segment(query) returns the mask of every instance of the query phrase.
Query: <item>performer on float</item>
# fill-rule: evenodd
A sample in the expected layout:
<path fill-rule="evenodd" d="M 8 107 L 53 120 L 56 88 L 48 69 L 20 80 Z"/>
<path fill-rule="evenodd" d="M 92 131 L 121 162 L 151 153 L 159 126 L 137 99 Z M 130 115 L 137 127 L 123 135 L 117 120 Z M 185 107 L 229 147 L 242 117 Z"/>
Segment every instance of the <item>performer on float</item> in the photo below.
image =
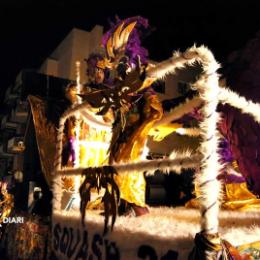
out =
<path fill-rule="evenodd" d="M 149 131 L 155 122 L 161 118 L 162 114 L 162 108 L 155 92 L 151 87 L 145 86 L 144 90 L 139 91 L 137 95 L 133 95 L 129 100 L 126 108 L 116 112 L 115 121 L 113 127 L 113 134 L 110 151 L 110 163 L 132 162 L 144 159 L 145 155 L 143 154 Z M 118 21 L 118 24 L 104 35 L 103 40 L 103 45 L 107 47 L 113 33 L 119 33 L 118 27 L 126 28 L 134 23 L 135 27 L 131 32 L 125 49 L 125 55 L 121 58 L 117 67 L 117 77 L 124 81 L 128 77 L 128 73 L 133 70 L 140 69 L 140 75 L 136 75 L 139 77 L 146 76 L 141 74 L 146 72 L 141 70 L 148 65 L 147 57 L 148 53 L 141 45 L 140 38 L 142 29 L 148 29 L 148 21 L 140 17 L 134 17 L 122 21 Z M 126 214 L 138 216 L 145 214 L 149 212 L 145 202 L 145 193 L 146 185 L 144 175 L 136 170 L 130 174 L 120 175 L 115 178 L 120 190 L 121 198 L 127 202 L 129 209 Z"/>
<path fill-rule="evenodd" d="M 78 117 L 72 116 L 66 120 L 65 124 L 63 154 L 63 166 L 76 167 L 80 167 L 84 168 L 89 167 L 96 167 L 108 163 L 107 148 L 100 146 L 95 146 L 94 142 L 105 142 L 109 139 L 104 131 L 93 131 L 90 125 L 84 121 L 84 117 Z M 87 61 L 87 68 L 88 81 L 79 94 L 78 91 L 77 84 L 72 83 L 67 86 L 65 96 L 70 102 L 72 107 L 81 95 L 94 93 L 97 91 L 108 89 L 107 77 L 109 70 L 103 71 L 103 67 L 98 66 L 97 62 L 102 60 L 102 56 L 97 53 L 95 54 L 91 54 Z M 91 200 L 88 204 L 88 209 L 101 209 L 102 191 L 98 194 L 97 190 L 93 189 L 91 191 Z M 62 177 L 64 190 L 75 190 L 73 178 Z M 112 125 L 113 119 L 113 114 L 111 109 L 101 116 L 99 116 L 106 122 L 110 122 Z M 91 105 L 91 101 L 88 107 L 86 106 L 88 113 L 95 114 L 99 112 L 99 108 Z M 78 150 L 78 164 L 76 164 L 76 159 L 77 157 L 76 150 Z M 69 205 L 67 208 L 71 208 Z"/>
<path fill-rule="evenodd" d="M 113 108 L 114 118 L 112 139 L 109 151 L 109 163 L 120 163 L 137 161 L 144 157 L 143 153 L 149 131 L 155 122 L 161 118 L 162 112 L 162 107 L 153 89 L 149 87 L 150 82 L 143 82 L 145 78 L 145 68 L 148 64 L 147 59 L 147 50 L 141 47 L 140 42 L 140 30 L 148 27 L 148 21 L 140 17 L 133 17 L 123 21 L 119 21 L 103 36 L 102 43 L 105 48 L 108 56 L 103 58 L 99 55 L 93 53 L 87 60 L 87 72 L 90 82 L 87 87 L 87 91 L 91 90 L 104 90 L 108 88 L 117 93 L 110 93 L 113 100 L 110 108 Z M 115 176 L 117 184 L 120 190 L 121 201 L 125 201 L 127 205 L 125 214 L 139 216 L 149 212 L 145 202 L 145 191 L 146 185 L 143 173 L 137 172 L 132 172 L 131 174 L 127 174 Z M 125 95 L 125 99 L 119 96 L 123 91 L 124 84 L 129 91 L 129 95 Z M 138 89 L 145 88 L 141 91 L 131 91 L 131 87 Z M 108 79 L 109 70 L 113 74 L 113 78 Z M 113 94 L 118 95 L 118 100 L 114 99 Z M 107 96 L 105 90 L 101 95 Z M 121 86 L 120 91 L 116 86 Z M 84 98 L 87 98 L 87 93 Z M 117 41 L 112 39 L 118 39 Z"/>

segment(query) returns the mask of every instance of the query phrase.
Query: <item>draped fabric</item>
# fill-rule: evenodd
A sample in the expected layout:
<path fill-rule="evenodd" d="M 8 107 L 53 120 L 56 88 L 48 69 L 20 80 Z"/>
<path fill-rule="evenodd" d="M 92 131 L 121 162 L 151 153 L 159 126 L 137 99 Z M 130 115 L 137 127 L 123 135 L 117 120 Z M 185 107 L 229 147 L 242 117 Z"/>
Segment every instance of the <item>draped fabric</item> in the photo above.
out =
<path fill-rule="evenodd" d="M 260 199 L 259 199 L 252 193 L 248 190 L 247 185 L 244 181 L 243 183 L 233 183 L 225 184 L 225 198 L 223 204 L 222 202 L 222 207 L 226 209 L 236 210 L 240 210 L 244 211 L 252 209 L 256 209 L 260 210 Z"/>
<path fill-rule="evenodd" d="M 236 210 L 245 211 L 254 209 L 255 210 L 260 210 L 260 199 L 257 198 L 253 193 L 248 190 L 246 182 L 241 182 L 243 183 L 228 183 L 224 184 L 223 189 L 223 195 L 222 208 L 230 210 Z M 197 199 L 192 199 L 185 204 L 186 207 L 197 208 L 199 207 L 199 203 L 198 203 Z"/>

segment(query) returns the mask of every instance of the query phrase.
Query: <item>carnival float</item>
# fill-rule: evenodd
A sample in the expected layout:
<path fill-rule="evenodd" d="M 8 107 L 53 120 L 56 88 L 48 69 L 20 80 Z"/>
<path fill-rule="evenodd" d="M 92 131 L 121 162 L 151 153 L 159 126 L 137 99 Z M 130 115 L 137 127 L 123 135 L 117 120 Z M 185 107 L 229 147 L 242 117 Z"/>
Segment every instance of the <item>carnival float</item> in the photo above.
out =
<path fill-rule="evenodd" d="M 77 80 L 66 87 L 66 97 L 70 104 L 60 117 L 58 126 L 49 123 L 43 113 L 45 106 L 42 100 L 33 96 L 28 97 L 37 129 L 36 138 L 42 141 L 40 155 L 43 163 L 42 167 L 48 179 L 53 193 L 52 210 L 51 249 L 57 259 L 230 259 L 259 259 L 260 226 L 256 224 L 259 217 L 260 204 L 256 195 L 249 191 L 245 182 L 227 184 L 221 177 L 226 170 L 237 176 L 239 175 L 239 165 L 231 156 L 227 159 L 223 156 L 221 144 L 230 142 L 229 138 L 224 140 L 221 128 L 221 119 L 217 108 L 218 104 L 228 104 L 251 116 L 258 125 L 260 121 L 260 105 L 244 98 L 220 83 L 218 71 L 220 66 L 209 49 L 204 46 L 194 46 L 183 52 L 176 51 L 168 60 L 157 63 L 150 63 L 147 58 L 147 54 L 140 41 L 140 28 L 147 26 L 147 21 L 140 17 L 132 17 L 114 24 L 110 30 L 104 34 L 102 41 L 103 53 L 95 53 L 86 59 L 89 82 L 81 85 L 79 70 L 80 63 L 76 63 Z M 194 169 L 195 173 L 194 181 L 196 198 L 183 207 L 171 208 L 149 208 L 145 203 L 145 187 L 144 172 L 151 175 L 158 169 L 162 175 L 172 171 L 180 173 L 182 169 Z M 186 68 L 200 65 L 201 73 L 192 85 L 193 95 L 167 113 L 163 111 L 162 106 L 152 87 L 153 83 Z M 149 136 L 159 142 L 173 132 L 200 138 L 199 149 L 182 152 L 174 150 L 167 158 L 147 160 L 148 151 L 147 140 Z M 196 127 L 186 128 L 179 120 L 187 115 L 195 118 L 198 123 Z M 247 223 L 247 218 L 256 223 L 254 227 Z M 244 212 L 234 210 L 243 207 L 249 210 Z M 200 209 L 190 209 L 189 205 Z M 120 212 L 122 204 L 125 210 Z M 251 247 L 252 251 L 245 251 Z"/>

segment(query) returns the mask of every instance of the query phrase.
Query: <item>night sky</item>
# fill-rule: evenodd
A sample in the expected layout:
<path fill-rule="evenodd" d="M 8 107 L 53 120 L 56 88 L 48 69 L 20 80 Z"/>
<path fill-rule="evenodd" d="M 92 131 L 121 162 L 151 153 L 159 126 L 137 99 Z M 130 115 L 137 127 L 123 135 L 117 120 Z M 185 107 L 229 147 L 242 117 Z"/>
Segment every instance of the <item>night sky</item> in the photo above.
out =
<path fill-rule="evenodd" d="M 158 0 L 148 5 L 146 1 L 128 1 L 116 2 L 95 0 L 87 0 L 83 1 L 77 0 L 52 0 L 47 1 L 39 0 L 35 1 L 29 0 L 1 0 L 0 7 L 0 28 L 1 72 L 0 85 L 2 98 L 5 89 L 13 82 L 18 72 L 23 68 L 38 68 L 74 26 L 84 30 L 91 30 L 95 24 L 103 25 L 107 30 L 109 17 L 112 21 L 116 14 L 121 18 L 138 15 L 148 18 L 153 31 L 145 40 L 143 44 L 149 51 L 151 59 L 160 60 L 168 58 L 174 49 L 184 50 L 195 43 L 207 45 L 214 53 L 218 61 L 223 62 L 229 53 L 243 47 L 249 39 L 253 38 L 260 29 L 260 4 L 258 0 L 250 1 L 229 0 L 223 1 L 208 0 L 192 1 L 175 0 L 167 1 Z"/>

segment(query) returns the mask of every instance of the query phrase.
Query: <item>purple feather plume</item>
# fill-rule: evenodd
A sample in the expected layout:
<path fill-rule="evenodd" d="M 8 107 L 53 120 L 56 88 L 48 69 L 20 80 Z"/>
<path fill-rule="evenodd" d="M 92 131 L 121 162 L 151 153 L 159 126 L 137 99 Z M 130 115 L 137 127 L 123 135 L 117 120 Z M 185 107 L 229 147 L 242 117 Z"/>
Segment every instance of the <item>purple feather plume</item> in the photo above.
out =
<path fill-rule="evenodd" d="M 108 40 L 110 36 L 114 33 L 118 26 L 121 22 L 124 22 L 126 26 L 135 21 L 137 22 L 135 27 L 130 34 L 129 37 L 125 53 L 128 57 L 131 65 L 137 65 L 138 63 L 138 56 L 140 56 L 140 59 L 142 64 L 147 64 L 148 50 L 141 46 L 141 39 L 144 33 L 149 27 L 148 20 L 140 16 L 135 16 L 137 17 L 131 17 L 124 20 L 120 20 L 117 16 L 116 22 L 114 23 L 110 22 L 111 29 L 110 29 L 103 35 L 102 40 L 102 45 L 105 47 Z"/>

